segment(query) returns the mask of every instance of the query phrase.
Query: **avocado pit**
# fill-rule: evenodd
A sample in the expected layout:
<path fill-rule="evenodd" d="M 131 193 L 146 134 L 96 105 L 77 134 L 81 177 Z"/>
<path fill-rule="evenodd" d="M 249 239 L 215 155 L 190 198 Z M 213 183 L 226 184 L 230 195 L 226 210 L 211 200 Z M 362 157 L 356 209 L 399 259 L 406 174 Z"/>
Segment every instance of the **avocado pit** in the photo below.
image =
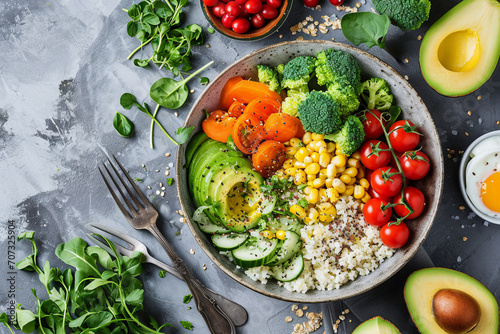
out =
<path fill-rule="evenodd" d="M 442 329 L 448 333 L 453 334 L 464 334 L 474 329 L 479 322 L 481 314 L 481 310 L 477 301 L 470 295 L 461 291 L 453 289 L 441 289 L 433 296 L 432 303 L 432 311 L 435 320 Z"/>
<path fill-rule="evenodd" d="M 480 41 L 477 32 L 470 30 L 460 30 L 462 31 L 457 31 L 450 34 L 440 43 L 438 50 L 438 58 L 443 67 L 450 71 L 457 72 L 461 72 L 468 71 L 474 68 L 476 65 L 480 56 Z"/>

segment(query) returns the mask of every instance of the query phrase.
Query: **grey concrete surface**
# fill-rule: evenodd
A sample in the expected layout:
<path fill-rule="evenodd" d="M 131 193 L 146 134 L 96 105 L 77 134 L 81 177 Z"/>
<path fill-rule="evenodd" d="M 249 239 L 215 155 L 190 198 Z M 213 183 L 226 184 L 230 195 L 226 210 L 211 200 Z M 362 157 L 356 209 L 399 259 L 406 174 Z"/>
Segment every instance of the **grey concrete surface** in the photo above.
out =
<path fill-rule="evenodd" d="M 126 34 L 127 15 L 123 12 L 132 2 L 115 0 L 74 1 L 2 0 L 0 4 L 0 278 L 0 312 L 5 312 L 12 299 L 33 311 L 36 303 L 29 289 L 43 290 L 36 275 L 9 268 L 8 229 L 14 229 L 17 234 L 26 230 L 35 230 L 39 245 L 40 261 L 50 260 L 54 265 L 61 264 L 54 255 L 55 246 L 77 236 L 85 238 L 84 224 L 94 222 L 122 229 L 145 242 L 155 257 L 168 262 L 163 250 L 149 234 L 133 230 L 127 225 L 101 181 L 96 168 L 108 155 L 115 154 L 135 177 L 143 179 L 142 188 L 153 187 L 148 193 L 161 212 L 160 228 L 198 278 L 214 290 L 242 304 L 249 312 L 249 322 L 238 329 L 238 333 L 291 333 L 294 322 L 285 324 L 285 316 L 293 316 L 290 303 L 271 299 L 249 290 L 235 282 L 212 264 L 195 242 L 187 226 L 182 224 L 176 211 L 180 209 L 175 187 L 167 188 L 165 198 L 154 195 L 161 182 L 165 183 L 164 168 L 170 165 L 170 176 L 175 174 L 174 158 L 175 146 L 155 130 L 156 149 L 149 149 L 149 119 L 140 112 L 122 110 L 118 100 L 122 93 L 130 92 L 147 103 L 150 84 L 167 73 L 156 68 L 144 69 L 136 67 L 125 57 L 138 46 L 138 41 Z M 418 64 L 419 39 L 434 21 L 459 1 L 434 1 L 430 20 L 417 31 L 404 32 L 392 27 L 386 42 L 400 62 L 383 51 L 373 47 L 370 51 L 406 76 L 426 103 L 437 125 L 445 157 L 445 187 L 438 216 L 424 246 L 412 262 L 389 282 L 369 293 L 351 300 L 307 306 L 314 311 L 324 311 L 324 325 L 318 332 L 333 333 L 332 325 L 345 308 L 353 310 L 340 325 L 339 333 L 350 333 L 356 325 L 374 315 L 383 315 L 398 325 L 402 333 L 417 333 L 403 303 L 402 284 L 412 269 L 434 265 L 460 270 L 482 281 L 499 298 L 500 292 L 497 282 L 500 277 L 499 246 L 499 228 L 476 217 L 466 208 L 458 187 L 457 174 L 461 151 L 480 134 L 500 128 L 500 71 L 498 67 L 491 79 L 475 93 L 459 98 L 447 98 L 436 93 L 423 81 Z M 213 78 L 228 64 L 258 48 L 302 36 L 307 40 L 312 36 L 301 34 L 292 36 L 288 28 L 310 15 L 321 22 L 321 15 L 343 15 L 325 0 L 320 11 L 304 8 L 300 0 L 295 0 L 291 14 L 279 32 L 264 40 L 248 43 L 230 40 L 218 34 L 205 33 L 207 46 L 193 47 L 195 69 L 213 59 L 217 63 L 203 75 Z M 175 324 L 177 329 L 169 329 L 167 333 L 188 333 L 178 324 L 181 319 L 194 323 L 195 333 L 208 333 L 201 317 L 195 310 L 187 310 L 181 298 L 189 292 L 185 284 L 173 277 L 159 278 L 157 268 L 145 264 L 142 277 L 145 287 L 145 309 L 160 321 Z M 158 117 L 171 134 L 181 125 L 195 99 L 204 87 L 193 81 L 189 85 L 194 92 L 177 117 L 163 109 Z M 111 126 L 115 111 L 124 112 L 137 125 L 134 137 L 127 139 L 119 137 Z M 196 0 L 186 13 L 187 22 L 198 23 L 205 28 L 209 27 Z M 29 245 L 23 242 L 15 244 L 14 257 L 17 262 L 29 253 Z M 345 42 L 340 29 L 316 38 Z M 9 297 L 9 286 L 4 283 L 12 274 L 15 278 L 14 298 Z M 361 10 L 370 10 L 372 3 L 361 0 Z M 355 6 L 355 0 L 346 0 L 345 4 Z M 1 334 L 8 331 L 0 327 Z"/>

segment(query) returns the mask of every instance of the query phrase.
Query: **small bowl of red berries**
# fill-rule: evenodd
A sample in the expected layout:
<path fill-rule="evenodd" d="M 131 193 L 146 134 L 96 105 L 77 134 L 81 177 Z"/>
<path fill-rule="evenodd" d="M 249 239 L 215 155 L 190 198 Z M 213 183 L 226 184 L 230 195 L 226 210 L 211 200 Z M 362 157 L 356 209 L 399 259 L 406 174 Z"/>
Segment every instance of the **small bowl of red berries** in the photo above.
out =
<path fill-rule="evenodd" d="M 205 16 L 214 29 L 226 36 L 235 39 L 245 41 L 251 41 L 265 38 L 276 32 L 286 19 L 291 9 L 293 0 L 201 0 L 203 12 Z"/>

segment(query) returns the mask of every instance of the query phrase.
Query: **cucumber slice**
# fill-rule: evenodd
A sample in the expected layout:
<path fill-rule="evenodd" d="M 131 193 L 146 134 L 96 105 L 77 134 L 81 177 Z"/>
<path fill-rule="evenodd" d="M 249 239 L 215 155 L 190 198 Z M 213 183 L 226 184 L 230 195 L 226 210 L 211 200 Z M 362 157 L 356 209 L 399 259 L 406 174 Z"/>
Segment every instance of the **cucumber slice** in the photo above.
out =
<path fill-rule="evenodd" d="M 271 239 L 265 238 L 259 235 L 260 236 L 252 236 L 247 239 L 247 241 L 237 248 L 232 250 L 232 254 L 233 260 L 236 264 L 243 268 L 249 268 L 261 266 L 268 262 L 270 258 L 274 255 L 278 244 L 278 239 Z"/>
<path fill-rule="evenodd" d="M 220 250 L 231 250 L 236 248 L 243 244 L 247 239 L 249 235 L 248 233 L 230 233 L 226 234 L 216 234 L 212 236 L 212 241 L 216 247 Z"/>
<path fill-rule="evenodd" d="M 230 231 L 224 227 L 223 227 L 212 222 L 204 211 L 204 210 L 208 210 L 208 206 L 202 206 L 204 207 L 200 207 L 194 212 L 193 216 L 193 220 L 197 222 L 199 226 L 201 231 L 208 234 L 218 234 L 229 233 Z"/>
<path fill-rule="evenodd" d="M 297 233 L 290 231 L 286 231 L 285 238 L 282 242 L 280 239 L 280 242 L 273 257 L 264 265 L 270 266 L 274 266 L 279 265 L 287 261 L 292 258 L 298 253 L 301 248 L 302 242 L 299 235 Z"/>
<path fill-rule="evenodd" d="M 273 267 L 273 276 L 276 280 L 284 282 L 288 282 L 292 281 L 296 279 L 300 276 L 303 271 L 304 267 L 304 262 L 302 254 L 298 254 L 296 257 L 289 261 L 282 264 L 283 265 Z"/>
<path fill-rule="evenodd" d="M 267 224 L 271 230 L 275 233 L 279 230 L 290 231 L 292 231 L 300 235 L 300 232 L 301 228 L 305 225 L 299 219 L 295 217 L 291 217 L 287 218 L 286 216 L 281 216 L 281 217 L 277 219 L 273 219 L 267 223 Z"/>

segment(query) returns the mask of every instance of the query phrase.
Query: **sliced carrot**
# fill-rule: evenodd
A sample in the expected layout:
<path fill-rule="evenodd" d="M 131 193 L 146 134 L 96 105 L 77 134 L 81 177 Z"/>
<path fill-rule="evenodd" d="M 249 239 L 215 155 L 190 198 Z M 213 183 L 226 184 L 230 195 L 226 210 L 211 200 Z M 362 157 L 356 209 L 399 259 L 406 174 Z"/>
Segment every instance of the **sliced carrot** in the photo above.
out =
<path fill-rule="evenodd" d="M 250 101 L 245 109 L 244 113 L 249 114 L 255 117 L 264 122 L 266 121 L 271 114 L 279 112 L 281 107 L 281 103 L 276 100 L 265 98 L 258 98 Z"/>
<path fill-rule="evenodd" d="M 228 112 L 229 116 L 238 118 L 241 114 L 242 115 L 247 105 L 241 102 L 236 101 L 232 103 L 228 110 Z"/>
<path fill-rule="evenodd" d="M 266 139 L 275 140 L 283 143 L 295 137 L 299 137 L 298 134 L 302 128 L 301 123 L 299 119 L 295 117 L 285 113 L 275 113 L 271 114 L 265 123 Z"/>
<path fill-rule="evenodd" d="M 241 80 L 228 89 L 227 93 L 221 94 L 220 103 L 220 108 L 223 110 L 227 110 L 234 101 L 238 101 L 244 103 L 248 103 L 253 100 L 259 98 L 261 99 L 266 98 L 276 100 L 281 103 L 282 100 L 280 95 L 275 92 L 270 90 L 267 85 L 262 83 L 253 81 L 245 80 Z"/>
<path fill-rule="evenodd" d="M 281 168 L 283 164 L 286 159 L 285 146 L 281 143 L 277 141 L 273 140 L 268 140 L 261 143 L 258 148 L 256 153 L 252 157 L 252 162 L 254 167 L 262 176 L 266 178 L 272 176 L 275 172 Z"/>
<path fill-rule="evenodd" d="M 223 88 L 221 91 L 220 100 L 221 101 L 228 98 L 227 96 L 229 92 L 233 87 L 234 85 L 243 80 L 244 79 L 240 76 L 236 76 L 229 79 L 228 79 Z M 228 110 L 228 109 L 230 105 L 229 105 L 225 108 L 223 108 L 221 107 L 222 110 Z"/>
<path fill-rule="evenodd" d="M 227 112 L 220 110 L 216 110 L 210 114 L 209 118 L 205 119 L 202 123 L 203 130 L 211 139 L 226 143 L 228 138 L 232 133 L 233 127 L 236 122 L 236 118 L 229 116 Z"/>

